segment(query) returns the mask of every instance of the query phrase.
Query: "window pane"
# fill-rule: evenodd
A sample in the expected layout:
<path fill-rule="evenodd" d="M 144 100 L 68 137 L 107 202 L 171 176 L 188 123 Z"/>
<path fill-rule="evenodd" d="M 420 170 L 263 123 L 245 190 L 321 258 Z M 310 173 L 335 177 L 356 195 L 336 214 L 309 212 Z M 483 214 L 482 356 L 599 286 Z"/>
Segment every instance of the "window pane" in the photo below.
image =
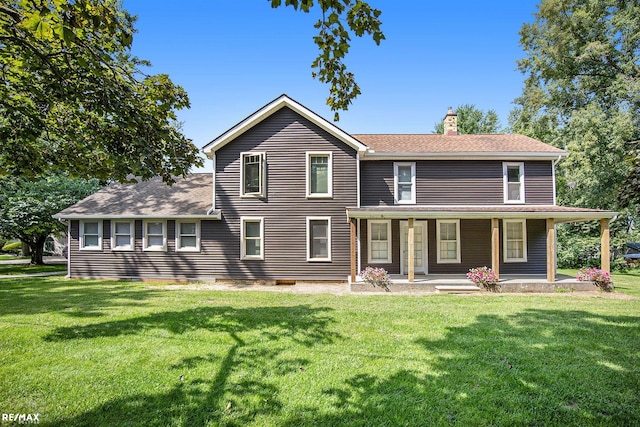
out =
<path fill-rule="evenodd" d="M 377 223 L 372 223 L 371 226 L 371 232 L 372 234 L 371 239 L 374 240 L 382 240 L 386 241 L 388 239 L 387 236 L 387 224 Z"/>
<path fill-rule="evenodd" d="M 507 238 L 510 239 L 523 239 L 523 231 L 522 226 L 523 224 L 519 222 L 508 222 L 507 225 Z"/>
<path fill-rule="evenodd" d="M 85 222 L 84 225 L 84 233 L 87 234 L 93 234 L 97 235 L 98 233 L 98 222 Z"/>
<path fill-rule="evenodd" d="M 313 194 L 317 193 L 322 194 L 326 194 L 329 192 L 328 185 L 328 177 L 329 171 L 328 156 L 313 156 L 311 159 L 311 172 L 310 186 L 311 184 L 310 192 Z"/>
<path fill-rule="evenodd" d="M 412 181 L 412 166 L 408 165 L 410 166 L 398 166 L 398 182 L 401 183 L 411 183 Z"/>
<path fill-rule="evenodd" d="M 126 247 L 130 245 L 130 237 L 127 235 L 117 235 L 116 238 L 116 247 Z"/>
<path fill-rule="evenodd" d="M 520 194 L 521 184 L 519 183 L 509 183 L 508 186 L 508 200 L 519 200 L 521 199 Z"/>
<path fill-rule="evenodd" d="M 150 222 L 152 223 L 147 223 L 147 234 L 163 234 L 163 223 L 159 222 Z"/>
<path fill-rule="evenodd" d="M 130 223 L 128 222 L 116 222 L 115 227 L 115 233 L 118 234 L 130 234 Z"/>
<path fill-rule="evenodd" d="M 180 248 L 195 248 L 196 246 L 196 237 L 194 236 L 182 236 L 180 239 Z"/>
<path fill-rule="evenodd" d="M 180 234 L 185 235 L 195 235 L 196 233 L 196 224 L 194 223 L 181 223 L 180 226 Z"/>
<path fill-rule="evenodd" d="M 244 157 L 244 190 L 246 194 L 253 193 L 260 193 L 261 189 L 260 187 L 261 179 L 261 155 L 249 155 Z"/>
<path fill-rule="evenodd" d="M 519 241 L 513 240 L 515 241 L 508 241 L 507 244 L 507 257 L 510 258 L 523 258 L 523 252 L 524 254 L 523 247 L 523 241 Z"/>
<path fill-rule="evenodd" d="M 507 169 L 507 178 L 509 183 L 519 183 L 520 181 L 520 167 L 518 166 L 514 167 L 510 166 Z"/>
<path fill-rule="evenodd" d="M 261 240 L 259 239 L 247 239 L 245 242 L 245 252 L 247 256 L 260 256 L 261 254 Z"/>
<path fill-rule="evenodd" d="M 260 222 L 247 221 L 246 223 L 245 221 L 245 237 L 249 238 L 252 237 L 260 237 Z"/>
<path fill-rule="evenodd" d="M 441 259 L 457 259 L 457 247 L 456 242 L 441 242 L 440 245 L 441 250 L 440 253 Z"/>
<path fill-rule="evenodd" d="M 97 241 L 99 240 L 98 235 L 85 235 L 84 238 L 84 246 L 87 247 L 93 247 L 93 246 L 97 247 L 99 242 Z"/>
<path fill-rule="evenodd" d="M 376 241 L 371 243 L 372 245 L 371 253 L 372 259 L 384 259 L 384 260 L 388 259 L 388 246 L 386 242 L 385 242 Z"/>
<path fill-rule="evenodd" d="M 440 239 L 443 240 L 456 240 L 456 224 L 454 223 L 440 223 Z"/>
<path fill-rule="evenodd" d="M 310 222 L 310 230 L 311 234 L 310 238 L 311 250 L 311 258 L 328 258 L 328 221 L 324 220 L 315 220 Z"/>
<path fill-rule="evenodd" d="M 404 200 L 408 201 L 412 200 L 412 185 L 410 184 L 399 184 L 398 187 L 398 200 Z"/>
<path fill-rule="evenodd" d="M 163 237 L 161 236 L 148 236 L 147 240 L 147 244 L 149 247 L 154 246 L 163 246 Z"/>

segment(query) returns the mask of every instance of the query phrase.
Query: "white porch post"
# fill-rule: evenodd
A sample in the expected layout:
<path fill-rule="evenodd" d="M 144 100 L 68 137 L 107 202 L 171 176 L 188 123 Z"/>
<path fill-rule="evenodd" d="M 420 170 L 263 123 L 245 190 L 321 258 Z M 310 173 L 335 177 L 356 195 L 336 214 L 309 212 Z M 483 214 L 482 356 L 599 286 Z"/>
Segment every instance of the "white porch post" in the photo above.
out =
<path fill-rule="evenodd" d="M 499 218 L 491 218 L 491 247 L 492 265 L 492 269 L 499 280 L 500 260 L 500 246 L 499 223 Z"/>
<path fill-rule="evenodd" d="M 556 250 L 555 231 L 555 222 L 553 218 L 546 218 L 546 235 L 547 257 L 547 281 L 551 283 L 555 282 L 555 254 Z"/>
<path fill-rule="evenodd" d="M 601 269 L 606 272 L 610 273 L 610 240 L 609 219 L 604 218 L 600 220 L 601 234 Z"/>
<path fill-rule="evenodd" d="M 414 219 L 409 217 L 408 222 L 408 229 L 407 244 L 408 248 L 407 252 L 408 275 L 408 279 L 409 283 L 413 283 L 414 281 L 415 259 L 414 250 Z"/>
<path fill-rule="evenodd" d="M 352 217 L 349 221 L 350 235 L 350 280 L 352 283 L 356 283 L 357 270 L 357 257 L 356 226 L 356 219 Z"/>

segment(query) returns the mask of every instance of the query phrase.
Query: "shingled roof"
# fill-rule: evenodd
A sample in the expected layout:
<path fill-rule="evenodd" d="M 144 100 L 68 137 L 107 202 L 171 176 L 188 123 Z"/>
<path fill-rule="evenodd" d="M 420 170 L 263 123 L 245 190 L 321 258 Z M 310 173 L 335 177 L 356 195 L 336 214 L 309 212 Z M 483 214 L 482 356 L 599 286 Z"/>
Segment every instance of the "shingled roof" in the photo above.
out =
<path fill-rule="evenodd" d="M 538 153 L 559 156 L 566 156 L 565 151 L 524 135 L 516 134 L 467 134 L 453 135 L 431 134 L 356 134 L 351 135 L 377 153 L 400 153 L 433 154 L 477 153 L 481 154 L 514 153 L 520 153 L 525 154 Z"/>
<path fill-rule="evenodd" d="M 169 186 L 158 177 L 145 181 L 132 184 L 112 184 L 93 194 L 55 215 L 56 218 L 64 219 L 109 217 L 114 218 L 133 218 L 138 217 L 155 218 L 210 217 L 217 220 L 216 214 L 208 215 L 212 205 L 212 175 L 208 173 L 193 173 L 184 178 L 178 178 L 173 185 Z"/>

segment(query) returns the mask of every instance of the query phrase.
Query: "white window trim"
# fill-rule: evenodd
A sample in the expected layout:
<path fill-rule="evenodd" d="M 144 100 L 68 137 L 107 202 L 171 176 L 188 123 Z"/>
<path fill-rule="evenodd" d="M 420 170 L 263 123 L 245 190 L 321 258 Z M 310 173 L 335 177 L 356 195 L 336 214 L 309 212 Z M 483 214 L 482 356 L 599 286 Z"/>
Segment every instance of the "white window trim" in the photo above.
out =
<path fill-rule="evenodd" d="M 183 220 L 175 222 L 175 250 L 179 252 L 200 252 L 200 232 L 201 222 L 198 220 Z M 180 225 L 183 223 L 195 223 L 195 228 L 196 246 L 194 247 L 181 248 L 181 240 Z"/>
<path fill-rule="evenodd" d="M 264 260 L 265 247 L 264 232 L 264 217 L 241 217 L 240 222 L 241 229 L 240 250 L 241 256 L 241 260 Z M 246 255 L 245 234 L 245 222 L 260 222 L 260 256 L 250 255 Z"/>
<path fill-rule="evenodd" d="M 257 151 L 255 152 L 242 152 L 240 155 L 240 197 L 245 198 L 264 198 L 266 193 L 266 152 L 261 152 Z M 244 160 L 246 156 L 253 156 L 255 155 L 259 155 L 261 159 L 260 164 L 260 191 L 256 193 L 245 193 L 245 179 Z"/>
<path fill-rule="evenodd" d="M 503 162 L 503 199 L 505 204 L 525 204 L 525 177 L 524 162 Z M 519 200 L 509 200 L 508 179 L 508 168 L 511 167 L 515 167 L 515 166 L 519 167 L 520 185 L 520 196 L 521 196 Z"/>
<path fill-rule="evenodd" d="M 332 198 L 333 196 L 332 190 L 333 184 L 333 170 L 332 151 L 307 151 L 306 154 L 306 198 Z M 311 193 L 311 157 L 315 156 L 324 156 L 328 157 L 328 193 Z"/>
<path fill-rule="evenodd" d="M 133 251 L 135 248 L 135 222 L 132 220 L 115 220 L 111 220 L 111 250 L 116 251 Z M 130 227 L 130 238 L 129 245 L 125 246 L 116 246 L 117 242 L 116 237 L 116 223 L 129 223 Z"/>
<path fill-rule="evenodd" d="M 392 262 L 392 235 L 391 220 L 367 220 L 367 237 L 368 259 L 368 263 L 383 264 Z M 386 259 L 372 259 L 372 234 L 371 227 L 374 223 L 387 225 L 387 253 L 388 255 Z"/>
<path fill-rule="evenodd" d="M 394 200 L 395 204 L 416 204 L 416 162 L 394 162 Z M 398 187 L 398 168 L 401 166 L 411 166 L 412 181 L 411 200 L 399 200 Z"/>
<path fill-rule="evenodd" d="M 306 237 L 307 257 L 307 261 L 312 262 L 331 262 L 332 258 L 332 237 L 331 216 L 313 216 L 311 217 L 306 217 Z M 327 221 L 327 250 L 328 258 L 311 258 L 311 244 L 310 240 L 311 236 L 310 222 L 317 220 Z"/>
<path fill-rule="evenodd" d="M 503 219 L 503 259 L 505 263 L 523 262 L 527 262 L 528 257 L 527 252 L 527 230 L 526 219 Z M 521 223 L 523 228 L 523 258 L 508 258 L 507 244 L 508 240 L 507 231 L 507 223 Z"/>
<path fill-rule="evenodd" d="M 143 220 L 143 251 L 152 251 L 150 252 L 157 251 L 167 251 L 167 225 L 166 221 L 150 220 Z M 163 242 L 162 246 L 155 246 L 149 247 L 147 241 L 147 223 L 155 223 L 157 222 L 161 223 L 163 226 Z"/>
<path fill-rule="evenodd" d="M 461 246 L 460 223 L 460 219 L 454 220 L 436 220 L 436 239 L 437 259 L 437 263 L 442 264 L 446 264 L 461 263 Z M 441 259 L 441 249 L 440 224 L 442 223 L 456 223 L 456 255 L 457 255 L 456 259 Z"/>
<path fill-rule="evenodd" d="M 103 224 L 102 220 L 81 220 L 79 226 L 79 249 L 85 251 L 102 251 L 103 249 L 102 239 L 103 235 Z M 98 222 L 98 246 L 91 246 L 85 247 L 84 240 L 84 226 L 86 221 L 91 223 Z"/>

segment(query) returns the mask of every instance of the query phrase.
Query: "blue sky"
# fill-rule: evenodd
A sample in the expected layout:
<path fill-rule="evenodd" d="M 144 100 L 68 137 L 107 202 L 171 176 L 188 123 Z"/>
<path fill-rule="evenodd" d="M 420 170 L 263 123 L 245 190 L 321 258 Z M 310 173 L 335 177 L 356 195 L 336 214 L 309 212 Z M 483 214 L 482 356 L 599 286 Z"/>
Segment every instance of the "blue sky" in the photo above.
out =
<path fill-rule="evenodd" d="M 370 0 L 369 4 L 381 10 L 382 28 L 386 37 L 379 47 L 370 39 L 354 39 L 346 63 L 355 74 L 362 93 L 347 111 L 340 113 L 339 127 L 350 133 L 432 133 L 435 123 L 443 119 L 448 106 L 470 103 L 484 110 L 495 109 L 505 127 L 513 100 L 522 92 L 523 76 L 516 68 L 516 60 L 523 57 L 518 32 L 524 22 L 532 22 L 538 1 L 531 0 L 480 1 L 458 0 L 454 2 Z M 328 90 L 325 85 L 312 78 L 310 64 L 318 53 L 312 38 L 316 31 L 313 25 L 319 18 L 319 10 L 306 14 L 287 8 L 272 9 L 270 0 L 217 1 L 124 0 L 124 8 L 138 16 L 132 50 L 134 55 L 152 62 L 151 74 L 167 73 L 173 81 L 187 89 L 191 102 L 191 109 L 179 113 L 186 134 L 199 148 L 283 92 L 330 121 L 334 115 L 325 104 Z"/>

